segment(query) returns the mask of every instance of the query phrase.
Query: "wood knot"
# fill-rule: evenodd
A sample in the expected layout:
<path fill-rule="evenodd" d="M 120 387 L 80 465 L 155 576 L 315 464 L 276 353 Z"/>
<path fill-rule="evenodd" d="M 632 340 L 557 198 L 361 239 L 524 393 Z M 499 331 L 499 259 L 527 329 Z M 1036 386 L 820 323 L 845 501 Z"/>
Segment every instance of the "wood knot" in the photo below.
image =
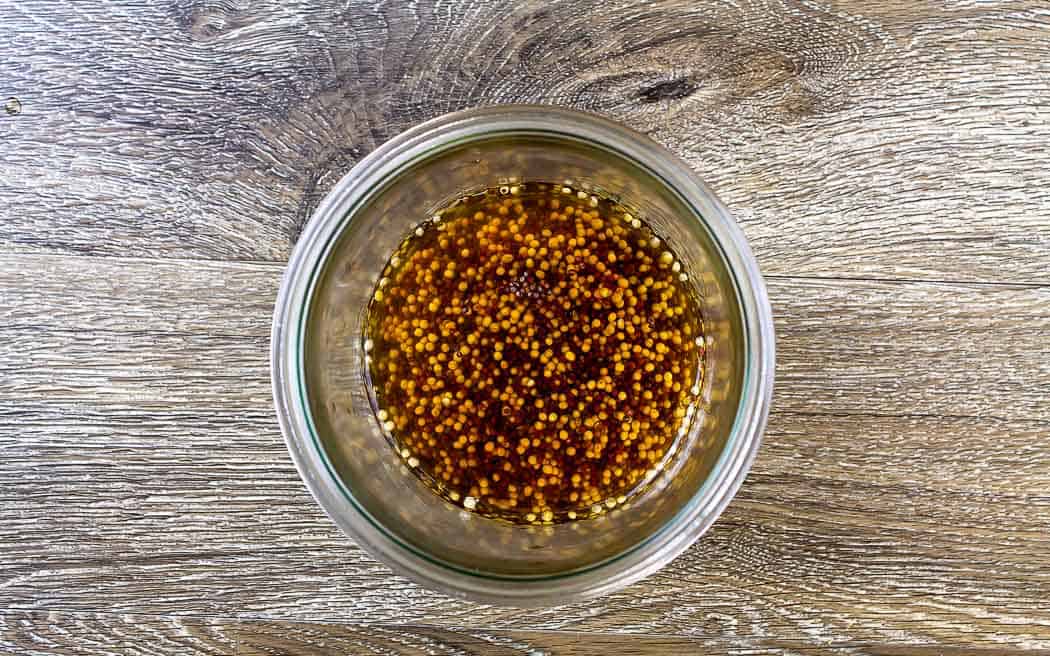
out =
<path fill-rule="evenodd" d="M 238 8 L 232 3 L 221 0 L 217 2 L 204 3 L 190 7 L 176 7 L 176 19 L 196 41 L 208 41 L 214 39 L 231 30 L 244 25 L 245 21 Z"/>
<path fill-rule="evenodd" d="M 676 100 L 684 98 L 692 94 L 697 90 L 698 86 L 686 78 L 681 78 L 663 82 L 644 88 L 638 92 L 637 96 L 640 101 L 644 103 L 654 103 L 665 100 Z"/>

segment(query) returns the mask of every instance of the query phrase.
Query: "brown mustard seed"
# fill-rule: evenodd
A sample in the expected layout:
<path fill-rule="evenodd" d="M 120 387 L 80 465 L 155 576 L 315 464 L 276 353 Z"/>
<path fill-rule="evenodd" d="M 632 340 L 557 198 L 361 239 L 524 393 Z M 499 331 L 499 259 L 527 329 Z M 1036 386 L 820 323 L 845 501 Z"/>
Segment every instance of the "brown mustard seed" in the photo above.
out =
<path fill-rule="evenodd" d="M 377 415 L 403 461 L 444 498 L 473 512 L 518 523 L 548 523 L 595 516 L 629 500 L 662 465 L 698 398 L 704 340 L 700 306 L 673 251 L 645 224 L 609 200 L 561 185 L 533 183 L 490 189 L 459 200 L 413 230 L 390 259 L 368 307 L 365 342 Z"/>

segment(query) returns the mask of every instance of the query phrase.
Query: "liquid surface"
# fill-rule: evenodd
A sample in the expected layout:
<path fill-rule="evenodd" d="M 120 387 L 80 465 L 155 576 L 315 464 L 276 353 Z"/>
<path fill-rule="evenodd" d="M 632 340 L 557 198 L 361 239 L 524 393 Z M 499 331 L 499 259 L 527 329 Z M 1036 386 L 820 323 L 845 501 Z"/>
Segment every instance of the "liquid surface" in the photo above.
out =
<path fill-rule="evenodd" d="M 473 512 L 518 523 L 550 523 L 594 516 L 627 502 L 659 469 L 691 416 L 702 376 L 703 328 L 699 304 L 674 253 L 644 223 L 613 202 L 568 187 L 537 183 L 489 190 L 461 199 L 415 229 L 391 257 L 369 303 L 365 340 L 371 388 L 378 418 L 404 461 L 439 495 Z"/>

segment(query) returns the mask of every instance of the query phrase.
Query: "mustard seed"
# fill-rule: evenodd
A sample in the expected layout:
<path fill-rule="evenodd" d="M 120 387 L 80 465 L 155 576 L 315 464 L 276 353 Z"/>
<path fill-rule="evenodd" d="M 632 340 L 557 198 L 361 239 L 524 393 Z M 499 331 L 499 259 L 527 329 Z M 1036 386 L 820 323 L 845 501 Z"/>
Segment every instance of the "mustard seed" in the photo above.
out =
<path fill-rule="evenodd" d="M 705 342 L 700 303 L 681 271 L 685 265 L 649 225 L 609 199 L 574 189 L 568 180 L 564 186 L 527 183 L 492 188 L 461 198 L 412 230 L 388 261 L 367 310 L 364 348 L 376 414 L 402 460 L 438 494 L 472 512 L 517 523 L 551 523 L 595 516 L 625 503 L 651 481 L 693 417 L 702 379 Z"/>

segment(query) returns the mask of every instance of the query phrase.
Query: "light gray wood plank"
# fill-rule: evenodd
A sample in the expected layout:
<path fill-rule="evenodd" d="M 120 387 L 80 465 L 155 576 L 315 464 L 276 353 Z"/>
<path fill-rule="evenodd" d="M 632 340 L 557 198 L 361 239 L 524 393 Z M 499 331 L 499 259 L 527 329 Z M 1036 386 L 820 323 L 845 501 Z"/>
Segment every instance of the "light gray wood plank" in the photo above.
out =
<path fill-rule="evenodd" d="M 106 656 L 223 655 L 256 656 L 284 654 L 407 656 L 413 655 L 444 656 L 581 656 L 590 655 L 645 656 L 661 654 L 848 654 L 880 656 L 950 656 L 956 654 L 979 656 L 1013 653 L 1040 656 L 1050 653 L 1044 650 L 963 649 L 943 643 L 915 646 L 886 643 L 837 643 L 817 646 L 769 637 L 743 649 L 722 638 L 625 634 L 448 628 L 420 625 L 366 625 L 255 620 L 209 619 L 120 614 L 25 611 L 0 612 L 0 648 L 10 648 L 25 656 Z"/>
<path fill-rule="evenodd" d="M 176 409 L 210 412 L 222 388 L 224 407 L 250 413 L 269 412 L 268 345 L 272 305 L 279 283 L 280 267 L 244 264 L 160 263 L 20 255 L 0 264 L 0 353 L 11 368 L 0 398 L 24 400 L 28 393 L 49 410 L 101 400 L 162 412 Z M 779 340 L 775 408 L 795 412 L 968 416 L 1023 420 L 1050 420 L 1050 344 L 1045 340 L 1050 319 L 1050 288 L 994 285 L 912 284 L 853 281 L 774 279 L 769 282 Z"/>
<path fill-rule="evenodd" d="M 1 549 L 4 602 L 15 608 L 111 609 L 115 611 L 368 622 L 421 622 L 452 626 L 646 632 L 719 637 L 739 646 L 757 646 L 768 635 L 815 645 L 829 640 L 1031 646 L 1050 647 L 1050 619 L 1044 602 L 1050 592 L 1046 560 L 1050 497 L 1045 480 L 1026 483 L 1006 492 L 958 489 L 937 480 L 946 470 L 924 457 L 908 458 L 884 452 L 859 460 L 860 475 L 822 475 L 833 459 L 811 454 L 784 435 L 809 428 L 776 415 L 766 448 L 740 495 L 710 534 L 667 568 L 641 584 L 594 602 L 538 612 L 467 605 L 423 590 L 379 566 L 334 529 L 305 492 L 280 448 L 269 449 L 242 434 L 205 447 L 212 455 L 197 461 L 165 431 L 138 430 L 137 448 L 153 455 L 132 457 L 124 444 L 40 448 L 14 455 L 21 463 L 4 465 L 3 521 L 7 539 Z M 939 428 L 947 440 L 961 440 L 976 423 L 926 425 L 910 434 L 895 421 L 866 422 L 847 417 L 846 436 L 895 432 L 911 437 Z M 1005 425 L 994 431 L 978 423 L 978 434 L 989 434 L 1000 461 L 1032 439 L 1045 441 L 1046 429 Z M 913 480 L 908 484 L 878 481 L 885 470 Z M 956 468 L 971 477 L 985 469 L 980 462 Z"/>
<path fill-rule="evenodd" d="M 688 160 L 736 212 L 767 273 L 976 281 L 1050 281 L 1050 191 L 1045 184 L 1050 154 L 1044 143 L 1050 115 L 1050 23 L 1044 2 L 707 2 L 661 2 L 639 9 L 624 2 L 395 3 L 271 1 L 242 5 L 190 2 L 126 5 L 46 0 L 1 1 L 6 62 L 0 92 L 20 99 L 20 114 L 0 113 L 0 143 L 4 143 L 4 175 L 0 177 L 0 251 L 282 261 L 319 197 L 366 152 L 411 124 L 446 111 L 496 102 L 547 102 L 599 112 L 648 133 Z"/>
<path fill-rule="evenodd" d="M 1046 338 L 1050 320 L 1050 288 L 949 284 L 893 284 L 856 281 L 798 280 L 789 278 L 768 281 L 777 334 L 777 381 L 775 407 L 796 412 L 861 413 L 995 417 L 1006 419 L 1050 419 L 1050 346 Z"/>
<path fill-rule="evenodd" d="M 39 612 L 0 612 L 0 648 L 9 648 L 25 656 L 118 656 L 207 655 L 270 656 L 280 654 L 407 656 L 575 656 L 615 654 L 625 656 L 644 656 L 672 653 L 694 652 L 703 645 L 702 641 L 678 637 L 559 632 L 537 632 L 403 625 L 360 625 L 212 619 L 93 613 Z M 770 649 L 768 653 L 784 653 L 783 649 Z"/>
<path fill-rule="evenodd" d="M 1050 289 L 1019 286 L 771 280 L 780 337 L 776 406 L 762 452 L 742 492 L 710 534 L 659 574 L 629 589 L 589 603 L 549 610 L 523 611 L 461 603 L 420 589 L 369 558 L 335 529 L 306 493 L 283 447 L 271 409 L 267 365 L 269 315 L 281 268 L 264 264 L 164 262 L 24 255 L 0 261 L 0 525 L 0 609 L 94 611 L 295 620 L 667 634 L 720 639 L 739 648 L 765 647 L 771 636 L 804 647 L 830 644 L 1007 646 L 1050 649 L 1050 450 L 1050 418 L 1046 415 L 1048 304 Z"/>

